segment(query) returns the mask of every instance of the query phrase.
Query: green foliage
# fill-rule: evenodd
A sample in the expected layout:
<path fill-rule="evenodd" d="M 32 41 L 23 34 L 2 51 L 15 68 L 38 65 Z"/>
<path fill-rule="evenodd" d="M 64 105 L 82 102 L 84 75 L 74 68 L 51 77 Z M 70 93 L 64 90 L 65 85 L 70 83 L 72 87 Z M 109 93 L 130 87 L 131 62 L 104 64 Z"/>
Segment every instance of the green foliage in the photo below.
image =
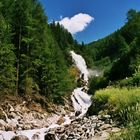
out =
<path fill-rule="evenodd" d="M 127 78 L 127 77 L 124 79 L 117 81 L 116 80 L 113 84 L 112 82 L 112 86 L 118 87 L 122 87 L 120 88 L 124 87 L 131 88 L 135 86 L 135 87 L 139 87 L 140 85 L 140 72 L 135 72 L 132 77 Z"/>
<path fill-rule="evenodd" d="M 136 72 L 133 76 L 133 82 L 136 86 L 140 86 L 140 72 Z"/>
<path fill-rule="evenodd" d="M 8 92 L 13 90 L 16 94 L 22 95 L 26 94 L 39 93 L 45 96 L 48 100 L 56 102 L 62 102 L 62 98 L 67 95 L 72 91 L 76 84 L 75 77 L 69 73 L 70 66 L 72 62 L 69 54 L 69 50 L 73 48 L 79 44 L 75 41 L 70 33 L 60 25 L 55 23 L 55 22 L 49 25 L 47 22 L 47 18 L 42 7 L 42 6 L 38 0 L 33 1 L 31 0 L 23 0 L 25 1 L 17 0 L 2 0 L 0 3 L 0 21 L 1 19 L 0 28 L 0 68 L 1 66 L 0 75 L 0 86 L 1 92 L 6 91 Z"/>
<path fill-rule="evenodd" d="M 129 21 L 133 19 L 134 19 L 134 18 L 137 14 L 136 10 L 132 9 L 130 9 L 127 14 L 127 20 Z"/>
<path fill-rule="evenodd" d="M 126 78 L 132 76 L 138 68 L 140 64 L 140 16 L 140 12 L 130 9 L 127 14 L 127 21 L 124 26 L 120 29 L 111 34 L 104 38 L 90 43 L 91 44 L 87 44 L 81 52 L 81 53 L 84 57 L 91 68 L 95 66 L 102 68 L 105 72 L 105 77 L 109 80 L 114 81 Z"/>
<path fill-rule="evenodd" d="M 122 57 L 118 60 L 113 62 L 113 64 L 111 68 L 108 72 L 109 73 L 105 73 L 105 76 L 108 77 L 109 80 L 113 81 L 117 80 L 122 79 L 128 76 L 131 76 L 133 72 L 128 68 L 129 66 L 130 60 L 128 56 L 127 55 Z"/>
<path fill-rule="evenodd" d="M 122 87 L 126 87 L 130 88 L 134 86 L 133 79 L 134 78 L 130 77 L 116 82 L 115 82 L 113 86 L 118 86 L 122 88 Z"/>
<path fill-rule="evenodd" d="M 137 114 L 137 116 L 138 116 L 136 121 L 132 122 L 129 124 L 128 123 L 127 129 L 121 132 L 120 136 L 118 136 L 115 138 L 113 139 L 116 140 L 123 140 L 121 139 L 126 140 L 139 140 L 140 136 L 140 121 L 139 116 L 140 114 Z"/>
<path fill-rule="evenodd" d="M 108 57 L 106 57 L 102 59 L 94 62 L 94 65 L 101 68 L 102 69 L 106 69 L 110 68 L 111 64 L 110 58 Z"/>
<path fill-rule="evenodd" d="M 96 105 L 96 108 L 100 107 L 98 111 L 100 111 L 100 109 L 103 109 L 108 111 L 108 113 L 115 117 L 117 117 L 122 123 L 126 123 L 130 121 L 136 120 L 137 118 L 137 111 L 139 110 L 140 96 L 140 88 L 129 89 L 125 88 L 120 89 L 118 88 L 108 88 L 106 89 L 97 91 L 93 97 L 94 98 L 92 98 Z"/>
<path fill-rule="evenodd" d="M 82 45 L 78 45 L 75 40 L 75 44 L 71 42 L 73 42 L 70 35 L 68 35 L 66 30 L 58 24 L 56 25 L 54 21 L 50 26 L 51 31 L 53 37 L 57 40 L 57 44 L 62 52 L 64 58 L 68 58 L 68 53 L 63 53 L 68 51 L 69 48 L 73 48 L 73 45 L 78 46 L 75 50 L 83 55 L 87 62 L 89 67 L 97 66 L 105 70 L 104 77 L 96 77 L 90 80 L 89 93 L 93 93 L 97 90 L 105 87 L 109 84 L 112 84 L 118 87 L 119 85 L 122 89 L 118 88 L 114 88 L 97 91 L 93 97 L 93 104 L 90 108 L 88 113 L 93 114 L 97 113 L 101 110 L 107 110 L 111 115 L 116 117 L 122 122 L 126 122 L 127 125 L 130 121 L 134 125 L 128 129 L 129 131 L 122 137 L 125 139 L 139 139 L 139 123 L 138 119 L 139 115 L 140 90 L 139 88 L 131 88 L 134 86 L 139 86 L 140 76 L 139 76 L 140 56 L 140 13 L 134 10 L 130 10 L 127 14 L 127 22 L 122 28 L 108 36 L 104 38 L 89 44 L 85 46 L 83 42 Z M 59 93 L 59 89 L 58 92 L 61 96 L 64 94 Z M 129 87 L 127 89 L 122 87 Z M 129 132 L 132 130 L 133 134 Z M 129 133 L 128 137 L 125 135 Z M 66 63 L 69 64 L 68 60 Z M 59 85 L 55 86 L 59 87 Z"/>
<path fill-rule="evenodd" d="M 127 127 L 120 132 L 118 133 L 112 134 L 110 138 L 112 140 L 139 140 L 140 136 L 140 124 L 139 126 L 140 122 L 139 117 L 138 120 L 132 123 L 131 121 L 130 125 L 129 123 Z"/>
<path fill-rule="evenodd" d="M 5 92 L 3 93 L 8 92 L 14 92 L 15 84 L 15 70 L 14 66 L 15 56 L 13 50 L 14 50 L 14 46 L 11 44 L 10 39 L 11 35 L 10 33 L 11 29 L 9 24 L 6 21 L 2 15 L 2 13 L 0 13 L 0 22 L 1 20 L 0 25 L 0 87 L 1 91 L 0 92 Z"/>
<path fill-rule="evenodd" d="M 89 92 L 88 90 L 89 94 L 94 94 L 96 90 L 98 90 L 102 88 L 105 88 L 108 84 L 108 82 L 106 78 L 104 77 L 94 77 L 90 79 L 89 84 L 90 82 L 89 87 Z"/>
<path fill-rule="evenodd" d="M 108 87 L 110 88 L 103 89 L 96 92 L 95 95 L 93 95 L 92 99 L 94 103 L 93 104 L 90 108 L 89 114 L 91 115 L 97 113 L 99 113 L 101 110 L 109 114 L 114 118 L 118 120 L 121 124 L 125 125 L 125 129 L 122 129 L 122 131 L 116 134 L 112 134 L 114 135 L 109 138 L 112 140 L 139 140 L 140 132 L 140 117 L 139 119 L 140 113 L 140 88 L 133 88 L 129 89 L 125 88 L 118 88 Z"/>

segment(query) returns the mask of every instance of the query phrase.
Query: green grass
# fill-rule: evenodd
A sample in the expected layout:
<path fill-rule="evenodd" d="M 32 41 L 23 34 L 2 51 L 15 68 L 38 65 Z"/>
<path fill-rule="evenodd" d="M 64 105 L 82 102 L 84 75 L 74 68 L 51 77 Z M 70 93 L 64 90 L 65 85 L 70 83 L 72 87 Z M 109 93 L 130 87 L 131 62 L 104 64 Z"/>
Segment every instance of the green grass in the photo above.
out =
<path fill-rule="evenodd" d="M 94 96 L 92 98 L 95 104 L 96 108 L 101 108 L 97 111 L 103 110 L 107 110 L 107 113 L 111 114 L 111 115 L 119 120 L 121 124 L 125 126 L 127 128 L 121 132 L 119 136 L 118 135 L 116 136 L 111 137 L 112 140 L 140 140 L 140 88 L 134 88 L 130 89 L 124 88 L 115 88 L 111 87 L 109 88 L 103 89 L 96 92 Z"/>
<path fill-rule="evenodd" d="M 101 105 L 105 104 L 109 106 L 115 111 L 122 111 L 124 109 L 136 106 L 137 106 L 139 102 L 140 104 L 140 88 L 135 88 L 131 89 L 123 88 L 122 89 L 118 88 L 106 88 L 108 89 L 103 89 L 96 92 L 92 99 L 96 102 L 97 102 Z"/>

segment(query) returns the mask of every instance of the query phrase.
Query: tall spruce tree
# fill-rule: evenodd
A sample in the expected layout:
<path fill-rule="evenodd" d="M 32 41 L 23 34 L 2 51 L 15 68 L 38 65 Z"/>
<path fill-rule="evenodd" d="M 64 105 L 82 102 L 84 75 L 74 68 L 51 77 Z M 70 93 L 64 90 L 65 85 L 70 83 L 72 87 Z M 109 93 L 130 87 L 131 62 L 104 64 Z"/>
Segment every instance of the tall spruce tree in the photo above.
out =
<path fill-rule="evenodd" d="M 0 13 L 0 17 L 2 22 L 0 24 L 0 31 L 1 35 L 0 42 L 1 47 L 0 50 L 1 61 L 0 66 L 1 67 L 5 68 L 5 75 L 2 69 L 0 71 L 0 79 L 1 85 L 3 89 L 10 89 L 14 88 L 16 95 L 19 95 L 35 93 L 40 93 L 45 96 L 49 99 L 53 101 L 58 98 L 59 98 L 73 90 L 74 86 L 75 86 L 74 77 L 69 74 L 70 64 L 71 60 L 69 54 L 69 49 L 74 48 L 75 42 L 71 35 L 68 31 L 58 24 L 54 24 L 50 25 L 47 22 L 47 18 L 45 14 L 41 5 L 38 0 L 23 0 L 25 1 L 17 0 L 2 0 L 2 7 Z M 8 54 L 6 59 L 3 57 Z"/>
<path fill-rule="evenodd" d="M 0 87 L 1 91 L 0 92 L 5 92 L 9 93 L 7 92 L 13 93 L 15 89 L 15 70 L 14 66 L 15 60 L 15 56 L 13 50 L 14 52 L 14 46 L 12 45 L 10 40 L 11 36 L 11 30 L 10 26 L 6 21 L 3 16 L 1 12 L 1 8 L 3 7 L 0 7 L 0 22 L 1 20 L 0 25 Z"/>

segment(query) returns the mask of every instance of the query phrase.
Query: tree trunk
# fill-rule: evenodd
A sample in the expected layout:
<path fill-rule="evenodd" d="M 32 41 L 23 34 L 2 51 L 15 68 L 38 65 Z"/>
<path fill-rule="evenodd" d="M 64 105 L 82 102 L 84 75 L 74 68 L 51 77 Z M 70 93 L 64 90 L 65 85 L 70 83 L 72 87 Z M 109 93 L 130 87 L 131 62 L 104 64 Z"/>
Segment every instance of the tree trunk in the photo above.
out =
<path fill-rule="evenodd" d="M 20 62 L 20 55 L 21 41 L 21 25 L 20 27 L 19 40 L 18 50 L 17 53 L 18 53 L 17 56 L 17 64 L 16 77 L 16 95 L 20 94 L 19 93 L 19 72 L 20 66 L 19 68 Z"/>

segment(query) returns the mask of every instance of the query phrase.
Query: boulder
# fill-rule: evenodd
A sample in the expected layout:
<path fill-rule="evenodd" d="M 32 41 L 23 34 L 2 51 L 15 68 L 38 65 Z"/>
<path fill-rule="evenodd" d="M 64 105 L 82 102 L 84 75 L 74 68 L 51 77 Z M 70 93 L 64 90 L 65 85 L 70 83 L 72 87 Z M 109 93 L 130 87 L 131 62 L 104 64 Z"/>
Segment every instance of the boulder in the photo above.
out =
<path fill-rule="evenodd" d="M 98 118 L 103 121 L 110 119 L 112 117 L 109 115 L 98 115 Z"/>
<path fill-rule="evenodd" d="M 10 131 L 14 130 L 12 126 L 8 125 L 5 126 L 5 131 Z"/>
<path fill-rule="evenodd" d="M 29 138 L 28 137 L 23 135 L 18 135 L 20 136 L 15 136 L 10 140 L 29 140 Z"/>
<path fill-rule="evenodd" d="M 101 130 L 105 130 L 110 128 L 113 127 L 109 124 L 105 124 L 100 127 Z"/>
<path fill-rule="evenodd" d="M 6 125 L 6 122 L 4 120 L 0 119 L 0 127 L 2 127 Z"/>
<path fill-rule="evenodd" d="M 105 131 L 101 131 L 103 132 L 99 135 L 95 136 L 90 140 L 108 140 L 109 138 L 109 133 Z"/>
<path fill-rule="evenodd" d="M 58 125 L 60 125 L 64 123 L 65 121 L 64 117 L 60 117 L 57 122 Z"/>
<path fill-rule="evenodd" d="M 63 127 L 59 127 L 61 128 L 57 128 L 55 131 L 56 133 L 61 134 L 65 132 L 65 128 Z"/>
<path fill-rule="evenodd" d="M 49 133 L 45 135 L 45 140 L 56 140 L 55 134 Z"/>
<path fill-rule="evenodd" d="M 6 122 L 1 119 L 0 120 L 0 130 L 5 130 L 5 126 L 7 125 Z M 1 140 L 1 139 L 0 138 L 0 140 Z"/>
<path fill-rule="evenodd" d="M 115 127 L 113 127 L 111 131 L 111 132 L 116 133 L 120 131 L 122 129 Z"/>
<path fill-rule="evenodd" d="M 81 111 L 76 111 L 75 114 L 75 116 L 79 116 L 81 113 Z"/>
<path fill-rule="evenodd" d="M 109 133 L 105 131 L 103 131 L 101 135 L 101 138 L 104 140 L 104 139 L 108 139 L 109 137 Z"/>
<path fill-rule="evenodd" d="M 38 134 L 34 134 L 31 139 L 34 140 L 40 140 L 40 136 Z"/>

